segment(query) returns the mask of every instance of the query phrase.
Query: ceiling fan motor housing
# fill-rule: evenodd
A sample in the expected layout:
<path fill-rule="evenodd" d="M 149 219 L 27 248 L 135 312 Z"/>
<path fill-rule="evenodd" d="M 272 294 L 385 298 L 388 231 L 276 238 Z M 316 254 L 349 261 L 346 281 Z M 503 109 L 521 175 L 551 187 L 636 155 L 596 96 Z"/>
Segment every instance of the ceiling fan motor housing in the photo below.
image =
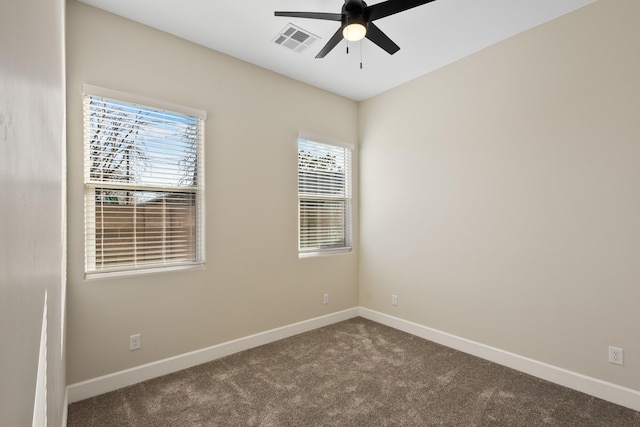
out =
<path fill-rule="evenodd" d="M 367 4 L 363 1 L 351 0 L 347 0 L 342 7 L 342 24 L 341 28 L 343 29 L 349 25 L 354 24 L 359 24 L 365 27 L 365 29 L 368 29 L 368 24 L 369 20 L 367 14 Z"/>

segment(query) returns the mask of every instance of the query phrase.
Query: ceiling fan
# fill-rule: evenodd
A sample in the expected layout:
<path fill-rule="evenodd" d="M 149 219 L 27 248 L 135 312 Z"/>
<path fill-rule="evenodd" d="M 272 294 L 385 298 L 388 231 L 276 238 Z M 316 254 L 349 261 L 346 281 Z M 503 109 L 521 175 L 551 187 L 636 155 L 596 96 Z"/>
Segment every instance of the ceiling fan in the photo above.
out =
<path fill-rule="evenodd" d="M 392 55 L 401 48 L 375 25 L 373 21 L 434 1 L 436 0 L 389 0 L 369 6 L 363 0 L 345 0 L 341 13 L 303 12 L 290 12 L 276 11 L 275 16 L 303 18 L 337 21 L 341 22 L 341 26 L 316 56 L 316 58 L 323 58 L 344 38 L 350 41 L 359 41 L 366 37 L 385 51 Z"/>

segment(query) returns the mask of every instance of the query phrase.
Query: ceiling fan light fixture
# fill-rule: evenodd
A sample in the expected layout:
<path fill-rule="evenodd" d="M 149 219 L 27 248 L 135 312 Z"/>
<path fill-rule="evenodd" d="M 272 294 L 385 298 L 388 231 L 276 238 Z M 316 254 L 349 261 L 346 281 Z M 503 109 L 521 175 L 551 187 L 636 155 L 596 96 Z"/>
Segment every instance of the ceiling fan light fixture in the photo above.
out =
<path fill-rule="evenodd" d="M 367 30 L 364 24 L 358 23 L 350 23 L 343 28 L 343 35 L 346 40 L 353 42 L 359 41 L 363 39 L 366 35 Z"/>
<path fill-rule="evenodd" d="M 429 3 L 435 0 L 390 0 L 380 1 L 370 6 L 363 0 L 345 0 L 340 13 L 312 12 L 297 12 L 275 11 L 274 16 L 314 19 L 340 22 L 340 26 L 316 56 L 316 58 L 323 58 L 341 42 L 343 38 L 349 41 L 360 41 L 365 37 L 391 55 L 395 54 L 400 48 L 397 44 L 392 41 L 382 30 L 375 25 L 374 21 Z"/>

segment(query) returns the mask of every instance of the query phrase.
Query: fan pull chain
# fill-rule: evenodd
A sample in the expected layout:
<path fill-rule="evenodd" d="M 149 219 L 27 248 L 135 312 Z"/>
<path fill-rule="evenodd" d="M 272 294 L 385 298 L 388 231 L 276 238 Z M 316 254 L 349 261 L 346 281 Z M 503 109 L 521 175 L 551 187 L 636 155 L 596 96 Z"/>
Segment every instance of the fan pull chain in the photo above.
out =
<path fill-rule="evenodd" d="M 362 40 L 360 40 L 360 61 L 359 66 L 362 71 L 363 68 L 363 49 Z M 349 42 L 350 41 L 346 40 L 346 54 L 349 54 Z"/>

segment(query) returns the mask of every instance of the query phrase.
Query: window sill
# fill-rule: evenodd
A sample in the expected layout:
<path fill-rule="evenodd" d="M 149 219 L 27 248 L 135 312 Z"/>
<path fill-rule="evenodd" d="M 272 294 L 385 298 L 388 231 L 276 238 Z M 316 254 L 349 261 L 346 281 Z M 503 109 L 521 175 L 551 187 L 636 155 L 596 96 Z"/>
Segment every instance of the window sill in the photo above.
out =
<path fill-rule="evenodd" d="M 298 252 L 298 259 L 308 258 L 328 256 L 337 255 L 353 252 L 351 247 L 344 247 L 346 248 L 332 249 L 324 250 L 309 252 Z"/>
<path fill-rule="evenodd" d="M 134 270 L 118 270 L 102 272 L 97 272 L 85 273 L 85 280 L 89 281 L 114 278 L 127 277 L 142 275 L 155 274 L 169 272 L 188 270 L 198 270 L 206 268 L 204 263 L 194 263 L 192 264 L 188 264 L 169 266 L 142 268 Z"/>

